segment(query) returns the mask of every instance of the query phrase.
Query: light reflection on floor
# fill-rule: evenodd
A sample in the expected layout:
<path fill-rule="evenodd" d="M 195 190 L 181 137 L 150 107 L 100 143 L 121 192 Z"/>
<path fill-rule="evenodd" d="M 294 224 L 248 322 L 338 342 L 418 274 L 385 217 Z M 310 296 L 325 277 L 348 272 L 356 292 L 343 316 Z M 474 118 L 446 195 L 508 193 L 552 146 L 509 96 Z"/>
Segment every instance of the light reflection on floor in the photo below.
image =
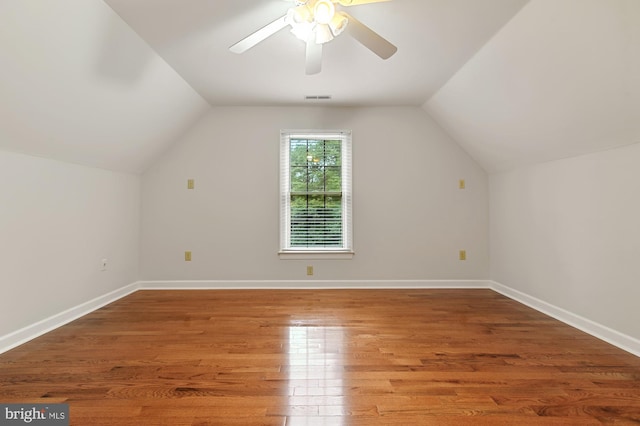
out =
<path fill-rule="evenodd" d="M 345 395 L 345 385 L 343 377 L 344 371 L 344 329 L 339 327 L 306 326 L 299 324 L 289 327 L 288 351 L 289 373 L 289 414 L 286 425 L 306 425 L 310 426 L 320 425 L 345 426 L 344 417 L 349 414 Z"/>

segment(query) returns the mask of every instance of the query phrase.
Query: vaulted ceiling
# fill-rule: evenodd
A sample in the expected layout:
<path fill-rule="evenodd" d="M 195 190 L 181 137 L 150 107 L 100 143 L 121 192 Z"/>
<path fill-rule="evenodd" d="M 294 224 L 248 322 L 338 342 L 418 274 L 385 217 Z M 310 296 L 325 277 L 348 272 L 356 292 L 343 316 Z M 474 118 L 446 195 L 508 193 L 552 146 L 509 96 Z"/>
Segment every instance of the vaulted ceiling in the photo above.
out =
<path fill-rule="evenodd" d="M 102 168 L 135 173 L 143 171 L 208 109 L 207 103 L 127 25 L 102 0 L 0 0 L 0 149 L 14 151 Z"/>
<path fill-rule="evenodd" d="M 425 109 L 489 172 L 507 170 L 526 165 L 565 158 L 640 142 L 640 0 L 533 0 L 447 82 L 425 105 Z"/>
<path fill-rule="evenodd" d="M 240 56 L 227 48 L 260 27 L 283 15 L 293 2 L 285 0 L 25 0 L 0 0 L 0 148 L 139 174 L 213 105 L 301 105 L 306 95 L 331 95 L 325 106 L 413 105 L 422 107 L 489 172 L 640 142 L 640 1 L 631 0 L 399 0 L 349 7 L 348 12 L 397 46 L 399 51 L 385 62 L 345 33 L 325 45 L 321 74 L 304 75 L 305 45 L 284 29 Z"/>

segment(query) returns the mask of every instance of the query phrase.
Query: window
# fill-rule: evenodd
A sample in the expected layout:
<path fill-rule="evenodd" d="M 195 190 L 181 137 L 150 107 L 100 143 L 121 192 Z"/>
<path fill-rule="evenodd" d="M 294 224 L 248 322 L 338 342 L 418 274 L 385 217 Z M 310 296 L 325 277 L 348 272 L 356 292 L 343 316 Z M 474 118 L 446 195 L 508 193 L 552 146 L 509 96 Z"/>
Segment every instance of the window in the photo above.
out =
<path fill-rule="evenodd" d="M 281 258 L 307 256 L 307 258 L 348 258 L 352 257 L 351 192 L 351 135 L 348 131 L 330 132 L 307 132 L 283 131 L 281 135 L 281 182 L 280 197 L 281 241 L 280 254 Z"/>

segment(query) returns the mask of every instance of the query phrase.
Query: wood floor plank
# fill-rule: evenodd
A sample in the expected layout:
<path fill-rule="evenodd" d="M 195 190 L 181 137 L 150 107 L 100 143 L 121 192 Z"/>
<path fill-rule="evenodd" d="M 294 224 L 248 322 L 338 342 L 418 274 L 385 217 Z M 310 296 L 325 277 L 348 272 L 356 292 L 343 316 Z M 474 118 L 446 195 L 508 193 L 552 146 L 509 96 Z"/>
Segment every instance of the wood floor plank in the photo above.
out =
<path fill-rule="evenodd" d="M 140 291 L 0 356 L 0 403 L 69 403 L 71 425 L 334 425 L 563 425 L 640 424 L 640 359 L 490 290 L 203 290 L 195 291 Z"/>

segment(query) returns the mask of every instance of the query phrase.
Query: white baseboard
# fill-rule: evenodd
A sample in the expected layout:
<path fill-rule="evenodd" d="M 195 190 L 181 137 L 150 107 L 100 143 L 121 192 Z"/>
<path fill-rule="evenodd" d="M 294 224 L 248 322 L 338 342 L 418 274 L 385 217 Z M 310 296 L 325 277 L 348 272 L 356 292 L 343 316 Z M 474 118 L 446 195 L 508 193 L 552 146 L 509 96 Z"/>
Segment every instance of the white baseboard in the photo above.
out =
<path fill-rule="evenodd" d="M 140 290 L 186 290 L 221 289 L 230 290 L 235 289 L 239 290 L 262 289 L 383 289 L 426 289 L 430 288 L 437 289 L 466 289 L 489 288 L 489 281 L 483 280 L 305 280 L 232 280 L 190 280 L 186 281 L 142 281 L 138 282 Z"/>
<path fill-rule="evenodd" d="M 634 355 L 640 357 L 640 340 L 624 334 L 598 323 L 568 311 L 524 293 L 494 281 L 489 281 L 490 288 L 499 293 L 569 325 L 611 344 Z"/>
<path fill-rule="evenodd" d="M 96 310 L 106 305 L 133 293 L 138 290 L 138 283 L 133 283 L 126 286 L 67 310 L 8 334 L 0 337 L 0 354 L 5 352 L 64 325 Z"/>

